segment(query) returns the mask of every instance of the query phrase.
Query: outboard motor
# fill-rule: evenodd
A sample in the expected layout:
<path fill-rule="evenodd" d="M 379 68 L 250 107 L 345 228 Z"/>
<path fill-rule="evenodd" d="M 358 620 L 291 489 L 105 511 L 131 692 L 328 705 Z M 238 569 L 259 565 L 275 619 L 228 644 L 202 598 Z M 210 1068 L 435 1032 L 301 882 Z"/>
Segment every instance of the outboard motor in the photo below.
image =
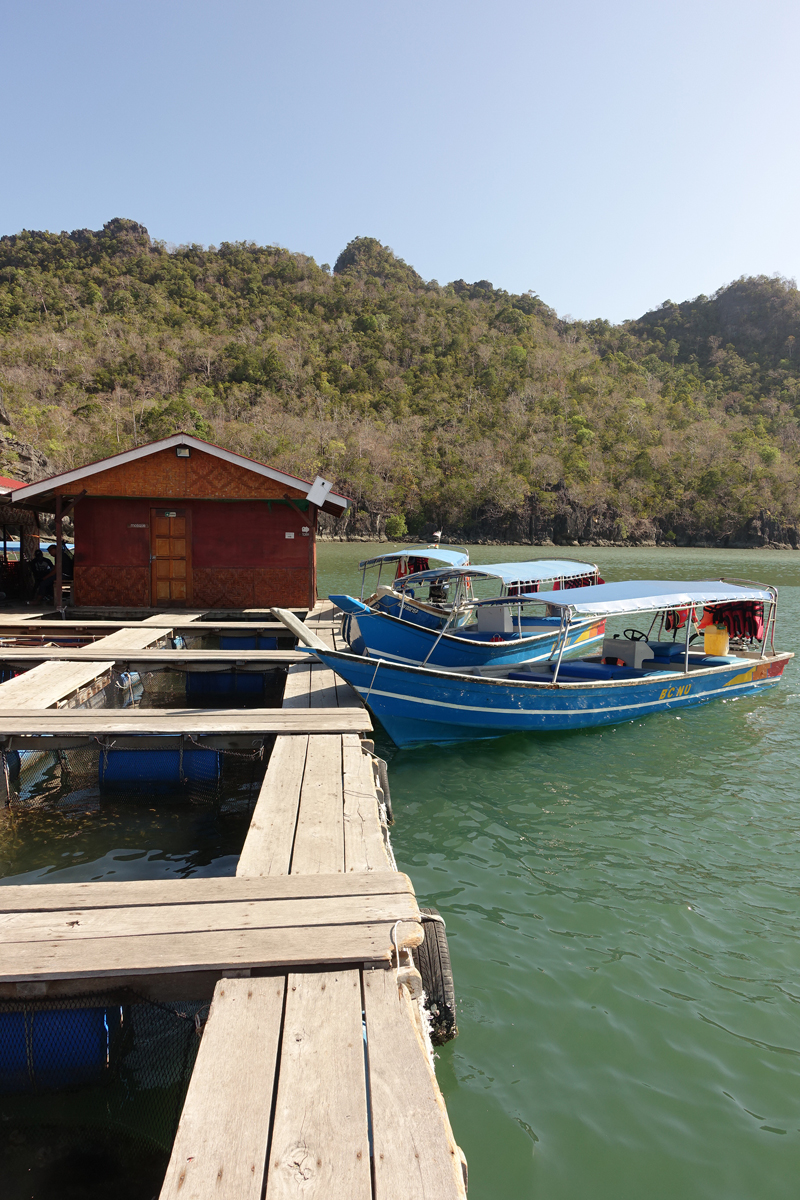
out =
<path fill-rule="evenodd" d="M 447 602 L 448 585 L 439 581 L 435 581 L 430 584 L 428 600 L 434 603 L 443 603 Z"/>

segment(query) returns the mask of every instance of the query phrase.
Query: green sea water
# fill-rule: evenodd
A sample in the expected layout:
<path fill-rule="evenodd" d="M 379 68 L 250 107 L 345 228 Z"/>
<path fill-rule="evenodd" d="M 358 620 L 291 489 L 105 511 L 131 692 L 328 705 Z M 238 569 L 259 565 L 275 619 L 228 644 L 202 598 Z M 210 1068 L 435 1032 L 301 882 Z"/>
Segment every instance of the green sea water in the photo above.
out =
<path fill-rule="evenodd" d="M 437 1071 L 457 1139 L 470 1160 L 470 1200 L 787 1200 L 800 1194 L 800 686 L 797 664 L 791 663 L 779 687 L 763 697 L 709 705 L 606 729 L 547 735 L 518 735 L 470 745 L 398 751 L 378 733 L 379 750 L 388 758 L 395 817 L 392 839 L 399 867 L 410 874 L 421 902 L 435 904 L 446 918 L 458 1000 L 459 1039 L 438 1051 Z M 554 553 L 595 558 L 605 579 L 744 577 L 772 582 L 781 588 L 776 647 L 796 650 L 800 623 L 800 553 L 601 548 Z M 319 548 L 320 593 L 359 590 L 358 560 L 378 547 L 326 543 Z M 534 557 L 535 547 L 473 547 L 473 562 Z"/>

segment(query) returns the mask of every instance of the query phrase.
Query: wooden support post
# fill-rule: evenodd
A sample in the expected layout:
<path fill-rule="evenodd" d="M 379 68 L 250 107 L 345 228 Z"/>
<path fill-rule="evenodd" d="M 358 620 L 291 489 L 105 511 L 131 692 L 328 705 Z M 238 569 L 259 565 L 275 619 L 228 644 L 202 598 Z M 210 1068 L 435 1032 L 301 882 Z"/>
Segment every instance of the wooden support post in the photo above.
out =
<path fill-rule="evenodd" d="M 317 601 L 316 572 L 316 535 L 318 515 L 317 505 L 309 504 L 308 516 L 310 529 L 309 534 L 309 610 L 313 610 Z"/>
<path fill-rule="evenodd" d="M 55 496 L 55 543 L 56 547 L 55 558 L 55 565 L 56 573 L 54 587 L 54 606 L 60 610 L 62 605 L 63 571 L 62 526 L 62 498 L 60 494 Z"/>

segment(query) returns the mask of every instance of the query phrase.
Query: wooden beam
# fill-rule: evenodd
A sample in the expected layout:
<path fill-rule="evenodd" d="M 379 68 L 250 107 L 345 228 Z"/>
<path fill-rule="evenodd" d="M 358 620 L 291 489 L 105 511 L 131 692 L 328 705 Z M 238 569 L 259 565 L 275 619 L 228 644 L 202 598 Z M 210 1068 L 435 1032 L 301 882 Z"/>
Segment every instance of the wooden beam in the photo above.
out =
<path fill-rule="evenodd" d="M 100 678 L 113 669 L 113 660 L 96 661 L 100 656 L 95 654 L 95 661 L 71 663 L 46 662 L 0 685 L 0 708 L 21 712 L 47 710 L 48 719 L 54 719 L 57 711 L 51 707 L 86 685 Z"/>
<path fill-rule="evenodd" d="M 393 956 L 395 938 L 401 947 L 421 944 L 423 937 L 422 926 L 414 921 L 375 923 L 276 928 L 102 936 L 71 940 L 47 939 L 28 942 L 4 943 L 0 972 L 2 982 L 33 981 L 72 978 L 97 979 L 189 971 L 267 968 L 294 968 L 314 964 L 389 962 Z"/>
<path fill-rule="evenodd" d="M 0 614 L 0 636 L 14 636 L 31 632 L 67 635 L 78 633 L 103 633 L 115 631 L 125 628 L 160 627 L 196 635 L 200 634 L 229 633 L 251 636 L 255 633 L 285 634 L 285 626 L 278 620 L 240 621 L 228 621 L 221 619 L 213 621 L 186 621 L 182 614 L 175 613 L 173 617 L 156 622 L 135 621 L 131 619 L 103 620 L 53 619 L 33 614 L 14 620 L 7 614 Z"/>
<path fill-rule="evenodd" d="M 251 666 L 267 668 L 308 662 L 310 656 L 304 652 L 272 650 L 182 650 L 156 649 L 136 650 L 125 648 L 114 656 L 115 663 L 135 663 L 150 666 L 172 667 L 179 671 L 183 664 L 208 664 L 209 670 L 235 666 L 243 669 Z M 109 646 L 103 638 L 103 646 L 98 641 L 86 647 L 30 646 L 18 647 L 0 646 L 0 662 L 26 664 L 49 661 L 68 662 L 83 662 L 96 660 L 99 654 L 108 655 Z"/>
<path fill-rule="evenodd" d="M 62 605 L 63 575 L 63 547 L 62 540 L 63 536 L 62 519 L 62 495 L 57 494 L 55 500 L 55 542 L 56 548 L 55 561 L 54 608 L 61 609 Z"/>
<path fill-rule="evenodd" d="M 413 895 L 407 894 L 371 897 L 363 895 L 323 897 L 252 898 L 238 901 L 227 897 L 216 902 L 161 905 L 157 903 L 132 907 L 94 907 L 89 900 L 89 906 L 51 911 L 5 913 L 0 929 L 0 947 L 15 945 L 56 942 L 77 945 L 93 939 L 115 940 L 123 953 L 123 944 L 144 937 L 215 933 L 222 935 L 301 928 L 311 933 L 321 927 L 377 925 L 398 920 L 419 921 L 419 912 Z"/>
<path fill-rule="evenodd" d="M 291 874 L 314 874 L 344 871 L 344 848 L 341 738 L 337 736 L 314 736 L 310 737 L 301 794 L 300 804 L 291 862 Z"/>
<path fill-rule="evenodd" d="M 364 872 L 385 872 L 391 865 L 380 821 L 376 788 L 371 760 L 362 750 L 358 735 L 342 735 L 343 775 L 345 872 L 354 872 L 353 878 L 364 878 Z"/>
<path fill-rule="evenodd" d="M 415 1021 L 407 989 L 397 986 L 394 970 L 364 970 L 364 1005 L 370 1085 L 376 1200 L 456 1200 L 465 1200 L 466 1195 L 459 1151 L 452 1133 L 443 1099 Z"/>
<path fill-rule="evenodd" d="M 358 733 L 372 728 L 366 709 L 262 709 L 240 710 L 207 709 L 197 710 L 75 710 L 54 712 L 48 709 L 0 709 L 0 736 L 53 733 L 71 735 L 86 733 L 96 736 L 137 733 L 150 734 L 179 734 L 196 735 L 230 733 L 262 734 L 266 733 L 319 734 Z"/>
<path fill-rule="evenodd" d="M 308 750 L 308 738 L 278 736 L 276 740 L 253 813 L 250 825 L 237 866 L 237 877 L 287 877 L 290 868 L 302 786 Z"/>
<path fill-rule="evenodd" d="M 289 976 L 276 1105 L 265 1197 L 271 1200 L 371 1200 L 372 1191 L 361 1008 L 361 972 L 340 970 L 321 973 L 297 973 Z"/>
<path fill-rule="evenodd" d="M 348 875 L 335 873 L 302 876 L 276 875 L 269 877 L 201 878 L 105 882 L 11 885 L 0 887 L 0 913 L 64 911 L 74 909 L 136 907 L 156 904 L 160 906 L 215 904 L 225 901 L 239 903 L 255 899 L 270 900 L 364 896 L 413 896 L 413 887 L 408 876 L 400 872 L 385 870 L 378 872 Z"/>
<path fill-rule="evenodd" d="M 221 980 L 217 985 L 184 1105 L 159 1200 L 261 1200 L 269 1134 L 269 1121 L 281 1028 L 286 980 L 281 978 Z"/>
<path fill-rule="evenodd" d="M 272 613 L 285 627 L 307 646 L 317 650 L 328 650 L 329 648 L 325 642 L 307 626 L 288 610 L 279 608 L 272 608 Z"/>

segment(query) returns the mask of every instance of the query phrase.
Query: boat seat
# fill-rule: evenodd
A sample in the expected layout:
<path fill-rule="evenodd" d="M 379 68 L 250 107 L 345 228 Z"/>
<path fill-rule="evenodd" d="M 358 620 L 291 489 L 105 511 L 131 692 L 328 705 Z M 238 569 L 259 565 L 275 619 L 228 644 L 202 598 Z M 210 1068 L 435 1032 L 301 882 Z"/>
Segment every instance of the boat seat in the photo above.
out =
<path fill-rule="evenodd" d="M 641 669 L 599 663 L 568 662 L 562 663 L 558 675 L 558 680 L 571 682 L 578 681 L 592 681 L 642 678 L 646 673 Z M 507 679 L 529 681 L 542 678 L 542 673 L 520 672 L 510 672 Z M 555 670 L 555 664 L 550 663 L 546 669 L 551 675 Z"/>
<path fill-rule="evenodd" d="M 630 679 L 643 677 L 645 673 L 641 668 L 637 668 L 613 664 L 577 662 L 562 662 L 558 675 L 558 679 L 583 680 L 603 680 Z M 550 664 L 549 671 L 555 672 L 555 664 Z"/>
<path fill-rule="evenodd" d="M 682 641 L 668 642 L 648 641 L 648 645 L 653 651 L 656 659 L 671 661 L 678 659 L 683 659 L 685 654 L 685 643 Z M 698 652 L 693 650 L 690 644 L 690 654 Z"/>

